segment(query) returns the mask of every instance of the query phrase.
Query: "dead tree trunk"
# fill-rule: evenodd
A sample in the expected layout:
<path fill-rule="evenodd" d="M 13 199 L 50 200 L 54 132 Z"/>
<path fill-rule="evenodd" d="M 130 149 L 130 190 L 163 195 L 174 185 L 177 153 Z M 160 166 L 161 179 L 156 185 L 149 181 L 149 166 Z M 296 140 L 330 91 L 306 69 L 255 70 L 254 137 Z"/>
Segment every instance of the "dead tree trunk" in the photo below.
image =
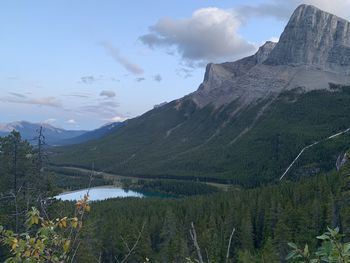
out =
<path fill-rule="evenodd" d="M 197 236 L 196 231 L 194 225 L 194 224 L 192 221 L 191 224 L 190 235 L 193 242 L 194 246 L 196 250 L 199 263 L 204 263 L 200 248 L 197 240 Z"/>
<path fill-rule="evenodd" d="M 227 246 L 226 261 L 224 262 L 228 263 L 230 252 L 231 244 L 233 236 L 235 232 L 235 228 L 233 228 L 229 239 L 228 248 Z"/>

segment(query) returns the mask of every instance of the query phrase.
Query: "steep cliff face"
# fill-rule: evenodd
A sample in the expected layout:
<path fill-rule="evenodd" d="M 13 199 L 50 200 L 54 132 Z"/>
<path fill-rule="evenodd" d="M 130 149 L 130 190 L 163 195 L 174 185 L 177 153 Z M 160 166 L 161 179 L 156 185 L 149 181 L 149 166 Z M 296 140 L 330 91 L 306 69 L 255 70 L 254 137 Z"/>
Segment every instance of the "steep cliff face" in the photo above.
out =
<path fill-rule="evenodd" d="M 332 14 L 323 11 L 313 6 L 307 5 L 301 5 L 296 9 L 282 34 L 278 43 L 267 59 L 265 64 L 274 65 L 291 65 L 295 66 L 306 65 L 313 66 L 320 69 L 327 70 L 333 69 L 334 70 L 348 71 L 350 64 L 350 23 L 347 21 Z"/>
<path fill-rule="evenodd" d="M 190 95 L 194 102 L 201 108 L 209 104 L 217 108 L 228 104 L 237 100 L 239 107 L 243 109 L 259 100 L 277 96 L 280 92 L 302 87 L 304 91 L 309 91 L 321 89 L 328 89 L 330 83 L 345 85 L 350 85 L 350 25 L 348 21 L 309 5 L 301 5 L 296 9 L 282 34 L 278 43 L 266 42 L 255 55 L 233 62 L 218 64 L 211 64 L 207 66 L 204 80 L 197 91 Z"/>
<path fill-rule="evenodd" d="M 198 106 L 202 107 L 211 103 L 218 106 L 233 100 L 241 95 L 245 88 L 244 86 L 237 86 L 235 82 L 238 78 L 242 77 L 250 71 L 255 66 L 263 63 L 275 46 L 277 44 L 268 40 L 264 45 L 260 47 L 254 55 L 244 58 L 234 62 L 228 62 L 220 64 L 215 64 L 211 63 L 207 65 L 204 79 L 197 92 L 193 93 L 193 99 Z M 233 93 L 232 91 L 232 87 L 238 87 Z M 235 98 L 231 98 L 233 94 Z"/>

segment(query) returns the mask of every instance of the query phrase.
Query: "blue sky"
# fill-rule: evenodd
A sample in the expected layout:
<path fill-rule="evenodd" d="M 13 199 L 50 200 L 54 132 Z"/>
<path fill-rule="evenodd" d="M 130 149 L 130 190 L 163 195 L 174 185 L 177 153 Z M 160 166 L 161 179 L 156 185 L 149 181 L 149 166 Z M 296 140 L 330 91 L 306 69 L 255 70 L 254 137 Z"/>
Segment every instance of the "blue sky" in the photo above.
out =
<path fill-rule="evenodd" d="M 59 127 L 70 129 L 93 129 L 107 122 L 121 120 L 137 116 L 153 108 L 155 104 L 176 99 L 196 90 L 202 80 L 206 63 L 231 61 L 254 53 L 259 45 L 270 39 L 278 39 L 291 13 L 303 1 L 295 0 L 218 1 L 198 0 L 164 1 L 156 0 L 138 1 L 134 0 L 122 1 L 63 0 L 59 1 L 21 1 L 5 0 L 0 2 L 0 122 L 23 120 L 34 122 L 47 122 Z M 307 2 L 347 18 L 350 1 L 307 0 Z"/>

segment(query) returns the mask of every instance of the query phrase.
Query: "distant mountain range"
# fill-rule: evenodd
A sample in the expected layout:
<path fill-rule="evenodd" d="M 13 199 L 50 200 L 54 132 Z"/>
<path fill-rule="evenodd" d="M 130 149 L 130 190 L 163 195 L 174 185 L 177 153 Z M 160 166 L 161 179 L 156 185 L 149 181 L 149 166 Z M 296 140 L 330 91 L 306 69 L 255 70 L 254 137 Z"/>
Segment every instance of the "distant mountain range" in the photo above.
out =
<path fill-rule="evenodd" d="M 109 134 L 114 132 L 125 124 L 127 122 L 117 122 L 113 123 L 109 123 L 101 127 L 91 131 L 88 131 L 78 136 L 71 138 L 65 139 L 60 141 L 60 145 L 78 144 L 98 139 Z"/>
<path fill-rule="evenodd" d="M 111 132 L 115 131 L 118 127 L 122 125 L 121 123 L 110 123 L 103 126 L 97 129 L 91 131 L 79 130 L 67 130 L 55 127 L 49 124 L 45 123 L 32 123 L 25 121 L 21 121 L 4 124 L 0 124 L 0 136 L 6 136 L 13 130 L 20 132 L 23 139 L 28 140 L 32 144 L 36 144 L 36 142 L 40 128 L 42 125 L 46 144 L 52 146 L 72 144 L 81 143 L 86 142 L 90 140 L 97 139 Z"/>
<path fill-rule="evenodd" d="M 182 98 L 157 107 L 137 118 L 132 119 L 118 130 L 93 141 L 81 144 L 57 149 L 54 160 L 55 164 L 89 167 L 93 161 L 97 169 L 124 175 L 139 176 L 216 180 L 249 186 L 254 186 L 278 180 L 285 169 L 305 146 L 350 127 L 350 22 L 310 5 L 301 5 L 295 10 L 277 43 L 267 42 L 253 55 L 234 62 L 207 65 L 203 82 L 196 91 Z M 350 134 L 344 135 L 306 150 L 287 176 L 307 176 L 334 168 L 337 158 L 341 152 L 350 147 Z"/>

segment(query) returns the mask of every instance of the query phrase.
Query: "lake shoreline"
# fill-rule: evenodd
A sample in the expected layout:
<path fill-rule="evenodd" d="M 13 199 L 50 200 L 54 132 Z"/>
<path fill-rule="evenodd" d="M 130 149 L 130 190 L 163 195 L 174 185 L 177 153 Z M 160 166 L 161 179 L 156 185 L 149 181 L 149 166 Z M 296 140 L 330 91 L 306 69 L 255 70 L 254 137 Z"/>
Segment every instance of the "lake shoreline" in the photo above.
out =
<path fill-rule="evenodd" d="M 147 196 L 140 192 L 121 188 L 121 187 L 112 186 L 111 184 L 106 186 L 100 186 L 71 191 L 62 193 L 55 196 L 54 198 L 58 200 L 65 201 L 76 201 L 82 199 L 87 193 L 89 190 L 89 201 L 101 201 L 106 200 L 112 198 L 129 198 L 127 197 L 143 198 Z"/>
<path fill-rule="evenodd" d="M 90 186 L 90 191 L 91 189 L 108 188 L 120 188 L 124 189 L 123 187 L 119 187 L 115 185 L 100 185 L 102 186 L 97 186 L 91 187 Z M 89 188 L 83 188 L 81 189 L 66 191 L 63 192 L 58 194 L 57 196 L 60 195 L 62 195 L 74 193 L 84 191 L 89 189 Z"/>

